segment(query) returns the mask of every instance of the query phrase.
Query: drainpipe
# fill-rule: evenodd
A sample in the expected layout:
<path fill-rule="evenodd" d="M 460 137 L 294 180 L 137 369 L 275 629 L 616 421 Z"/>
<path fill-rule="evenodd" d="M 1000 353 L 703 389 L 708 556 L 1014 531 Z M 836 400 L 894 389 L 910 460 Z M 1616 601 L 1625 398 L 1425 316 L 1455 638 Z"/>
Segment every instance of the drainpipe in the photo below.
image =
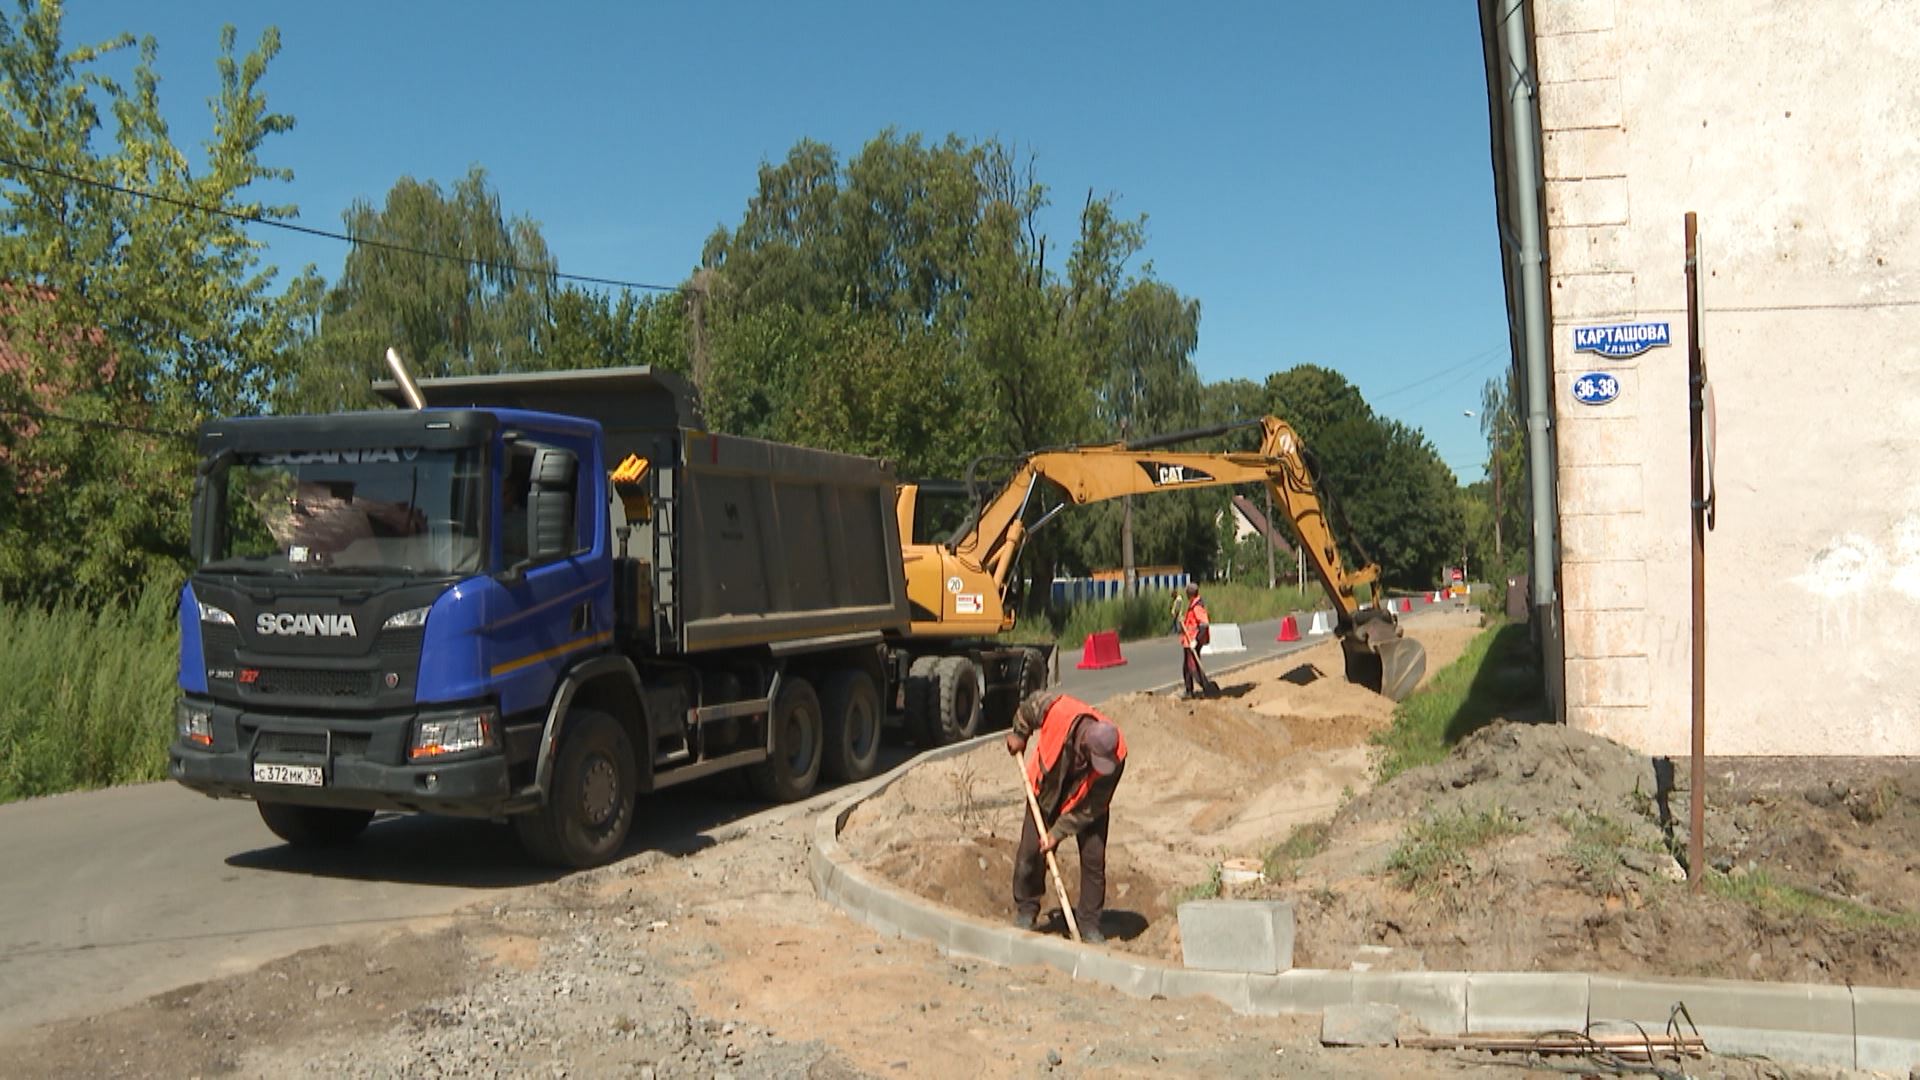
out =
<path fill-rule="evenodd" d="M 1529 474 L 1533 512 L 1531 586 L 1534 621 L 1546 641 L 1557 642 L 1557 520 L 1551 414 L 1552 387 L 1541 193 L 1544 184 L 1535 80 L 1531 64 L 1526 0 L 1512 0 L 1502 17 L 1502 52 L 1506 71 L 1510 138 L 1514 153 L 1516 229 L 1519 245 L 1521 316 Z M 1556 680 L 1550 678 L 1549 702 L 1556 716 L 1561 712 Z M 1556 658 L 1549 658 L 1548 668 L 1557 667 Z"/>

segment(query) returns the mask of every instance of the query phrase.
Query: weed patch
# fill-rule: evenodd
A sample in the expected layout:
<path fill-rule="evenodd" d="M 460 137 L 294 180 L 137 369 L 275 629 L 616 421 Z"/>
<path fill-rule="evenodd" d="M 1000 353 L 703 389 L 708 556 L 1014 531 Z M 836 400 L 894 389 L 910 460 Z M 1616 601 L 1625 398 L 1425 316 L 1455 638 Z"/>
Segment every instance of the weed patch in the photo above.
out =
<path fill-rule="evenodd" d="M 1412 826 L 1401 843 L 1389 857 L 1387 865 L 1400 887 L 1425 894 L 1437 891 L 1451 883 L 1469 879 L 1472 875 L 1471 853 L 1499 839 L 1523 833 L 1525 827 L 1502 807 L 1482 810 L 1464 810 L 1453 813 L 1427 816 Z"/>
<path fill-rule="evenodd" d="M 1210 876 L 1206 881 L 1183 887 L 1174 891 L 1171 898 L 1172 905 L 1177 911 L 1178 905 L 1189 901 L 1218 899 L 1222 891 L 1222 870 L 1220 865 L 1216 864 L 1210 868 Z"/>
<path fill-rule="evenodd" d="M 1707 886 L 1717 894 L 1778 918 L 1819 920 L 1857 929 L 1879 928 L 1920 931 L 1920 914 L 1907 912 L 1889 913 L 1846 899 L 1816 892 L 1776 880 L 1762 868 L 1738 877 L 1712 873 L 1706 876 Z"/>
<path fill-rule="evenodd" d="M 1271 882 L 1291 881 L 1295 876 L 1299 865 L 1323 851 L 1331 837 L 1331 825 L 1325 822 L 1306 823 L 1295 828 L 1284 841 L 1268 850 L 1263 860 L 1263 869 L 1266 879 Z"/>

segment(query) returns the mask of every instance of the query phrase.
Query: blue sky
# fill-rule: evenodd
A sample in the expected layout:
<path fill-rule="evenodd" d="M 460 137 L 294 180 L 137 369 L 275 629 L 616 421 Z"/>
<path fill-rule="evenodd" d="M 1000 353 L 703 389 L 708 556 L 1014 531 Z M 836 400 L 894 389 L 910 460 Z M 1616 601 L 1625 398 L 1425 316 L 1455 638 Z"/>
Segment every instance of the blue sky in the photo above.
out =
<path fill-rule="evenodd" d="M 1475 420 L 1462 416 L 1507 357 L 1481 48 L 1473 5 L 1412 0 L 1366 4 L 973 3 L 947 5 L 852 2 L 694 4 L 312 3 L 80 0 L 67 13 L 70 44 L 127 31 L 158 38 L 162 102 L 181 144 L 203 139 L 220 25 L 234 22 L 244 47 L 277 24 L 283 45 L 264 82 L 270 106 L 297 118 L 295 130 L 268 143 L 267 159 L 297 174 L 272 200 L 298 203 L 302 222 L 333 229 L 356 197 L 378 202 L 401 174 L 448 183 L 483 164 L 510 212 L 536 219 L 564 271 L 670 284 L 683 280 L 713 228 L 739 220 L 760 163 L 811 137 L 850 155 L 882 129 L 1003 140 L 1032 153 L 1055 202 L 1044 224 L 1063 257 L 1086 191 L 1117 195 L 1123 213 L 1148 215 L 1147 260 L 1155 275 L 1202 302 L 1198 366 L 1204 379 L 1255 378 L 1307 361 L 1341 370 L 1385 413 L 1423 429 L 1464 481 L 1478 478 L 1484 450 Z M 330 280 L 344 263 L 345 245 L 261 229 L 279 266 L 313 264 Z"/>

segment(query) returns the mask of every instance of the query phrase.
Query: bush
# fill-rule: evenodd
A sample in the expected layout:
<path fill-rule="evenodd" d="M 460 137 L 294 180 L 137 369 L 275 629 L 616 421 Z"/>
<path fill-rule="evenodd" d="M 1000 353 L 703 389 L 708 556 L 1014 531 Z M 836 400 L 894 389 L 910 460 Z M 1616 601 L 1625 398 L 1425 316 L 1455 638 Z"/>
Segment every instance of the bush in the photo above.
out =
<path fill-rule="evenodd" d="M 72 608 L 47 611 L 10 605 L 0 606 L 0 683 L 10 691 L 0 703 L 0 802 L 76 790 L 164 778 L 177 666 L 177 629 L 173 618 L 176 590 L 151 586 L 133 608 L 111 608 L 97 613 Z"/>

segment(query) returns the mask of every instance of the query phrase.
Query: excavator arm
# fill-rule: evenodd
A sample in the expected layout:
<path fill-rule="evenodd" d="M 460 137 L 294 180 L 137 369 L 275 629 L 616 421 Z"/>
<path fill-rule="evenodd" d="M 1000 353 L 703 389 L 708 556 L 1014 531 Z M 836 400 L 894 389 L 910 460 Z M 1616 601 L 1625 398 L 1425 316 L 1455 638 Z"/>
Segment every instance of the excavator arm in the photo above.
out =
<path fill-rule="evenodd" d="M 938 637 L 989 634 L 1012 629 L 1016 615 L 1007 602 L 1020 551 L 1028 535 L 1065 508 L 1133 495 L 1205 487 L 1265 484 L 1293 529 L 1322 586 L 1336 608 L 1337 630 L 1346 651 L 1348 677 L 1399 701 L 1424 673 L 1424 650 L 1403 635 L 1390 612 L 1360 606 L 1356 586 L 1377 583 L 1380 572 L 1372 563 L 1350 570 L 1342 562 L 1318 482 L 1298 435 L 1282 419 L 1260 419 L 1261 442 L 1255 451 L 1216 453 L 1181 451 L 1163 447 L 1231 431 L 1236 425 L 1131 444 L 1119 443 L 1038 451 L 1019 460 L 1011 477 L 984 502 L 949 544 L 909 543 L 904 550 L 915 636 Z M 903 486 L 899 503 L 903 536 L 910 536 L 917 488 Z M 1065 499 L 1027 523 L 1043 492 L 1043 481 Z"/>

